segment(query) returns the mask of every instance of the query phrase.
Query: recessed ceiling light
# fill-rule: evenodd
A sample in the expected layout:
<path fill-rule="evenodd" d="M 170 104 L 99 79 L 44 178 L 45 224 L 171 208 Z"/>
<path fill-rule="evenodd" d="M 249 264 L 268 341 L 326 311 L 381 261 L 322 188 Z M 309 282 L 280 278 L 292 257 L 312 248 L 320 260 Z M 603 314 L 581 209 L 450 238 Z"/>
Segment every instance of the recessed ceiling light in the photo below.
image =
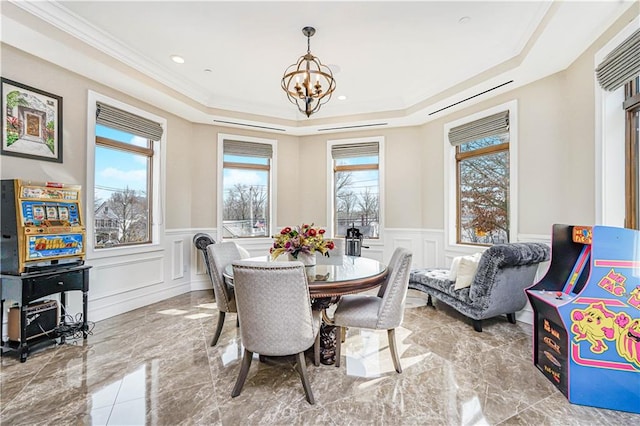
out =
<path fill-rule="evenodd" d="M 341 101 L 348 99 L 347 98 L 347 96 L 343 95 L 340 95 L 336 98 Z"/>
<path fill-rule="evenodd" d="M 174 63 L 182 64 L 185 62 L 184 58 L 178 55 L 171 55 L 170 57 L 172 61 L 176 62 Z"/>
<path fill-rule="evenodd" d="M 464 16 L 460 18 L 458 22 L 460 24 L 465 24 L 467 23 L 472 19 L 468 16 Z"/>
<path fill-rule="evenodd" d="M 208 68 L 203 70 L 205 71 L 203 72 L 211 73 L 212 71 L 212 69 Z"/>

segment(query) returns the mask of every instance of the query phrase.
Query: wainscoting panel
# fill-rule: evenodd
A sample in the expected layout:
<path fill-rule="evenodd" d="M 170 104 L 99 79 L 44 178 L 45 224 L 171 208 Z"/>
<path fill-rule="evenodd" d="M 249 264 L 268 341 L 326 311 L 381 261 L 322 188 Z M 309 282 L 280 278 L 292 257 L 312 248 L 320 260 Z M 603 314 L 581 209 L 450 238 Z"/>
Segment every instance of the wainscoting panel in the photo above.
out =
<path fill-rule="evenodd" d="M 181 240 L 174 240 L 172 246 L 172 280 L 176 280 L 184 277 L 184 273 L 187 266 L 184 263 L 184 242 Z"/>
<path fill-rule="evenodd" d="M 439 255 L 439 251 L 440 247 L 438 241 L 432 240 L 423 239 L 423 246 L 422 265 L 429 265 L 423 267 L 437 267 Z"/>
<path fill-rule="evenodd" d="M 412 229 L 388 228 L 384 230 L 384 240 L 392 244 L 385 244 L 384 257 L 384 261 L 389 261 L 396 247 L 405 247 L 412 251 L 413 255 L 413 268 L 424 268 L 441 266 L 445 255 L 442 251 L 444 234 L 443 230 L 429 229 Z"/>
<path fill-rule="evenodd" d="M 116 255 L 87 260 L 86 264 L 93 266 L 90 272 L 88 320 L 95 322 L 190 291 L 191 261 L 189 246 L 193 246 L 191 239 L 194 235 L 190 229 L 178 229 L 165 232 L 161 247 L 150 247 L 148 252 L 124 255 Z M 75 311 L 81 307 L 76 306 L 75 300 L 71 300 Z"/>
<path fill-rule="evenodd" d="M 107 264 L 100 264 L 94 265 L 91 271 L 93 279 L 90 281 L 91 297 L 94 300 L 104 297 L 109 297 L 119 293 L 126 292 L 145 287 L 156 285 L 164 281 L 164 256 L 154 256 L 127 260 L 112 261 Z"/>

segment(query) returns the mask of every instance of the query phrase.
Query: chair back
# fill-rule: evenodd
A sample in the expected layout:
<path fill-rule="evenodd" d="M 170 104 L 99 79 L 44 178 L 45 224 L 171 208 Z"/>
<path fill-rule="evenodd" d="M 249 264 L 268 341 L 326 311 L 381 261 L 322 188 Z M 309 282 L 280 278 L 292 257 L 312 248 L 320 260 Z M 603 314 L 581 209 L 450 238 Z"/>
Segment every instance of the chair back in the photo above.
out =
<path fill-rule="evenodd" d="M 228 287 L 225 281 L 223 274 L 225 267 L 233 261 L 241 259 L 242 255 L 237 246 L 234 242 L 222 242 L 224 243 L 215 244 L 207 246 L 207 250 L 209 255 L 209 264 L 211 271 L 211 276 L 216 303 L 220 311 L 225 312 L 236 312 L 236 306 L 235 299 L 232 292 Z"/>
<path fill-rule="evenodd" d="M 212 282 L 212 274 L 211 269 L 209 263 L 209 259 L 207 247 L 212 244 L 216 244 L 212 237 L 208 234 L 204 233 L 196 233 L 193 238 L 193 243 L 196 248 L 201 252 L 203 261 L 205 265 L 207 274 Z"/>
<path fill-rule="evenodd" d="M 267 356 L 280 356 L 300 353 L 313 345 L 319 326 L 313 317 L 305 266 L 300 262 L 260 262 L 243 260 L 233 262 L 235 295 L 240 323 L 240 331 L 242 343 L 247 350 Z"/>
<path fill-rule="evenodd" d="M 385 281 L 382 286 L 381 293 L 382 301 L 379 312 L 376 328 L 381 329 L 392 329 L 397 327 L 402 323 L 405 303 L 412 261 L 412 253 L 407 249 L 399 247 L 395 250 L 388 266 L 389 273 Z"/>

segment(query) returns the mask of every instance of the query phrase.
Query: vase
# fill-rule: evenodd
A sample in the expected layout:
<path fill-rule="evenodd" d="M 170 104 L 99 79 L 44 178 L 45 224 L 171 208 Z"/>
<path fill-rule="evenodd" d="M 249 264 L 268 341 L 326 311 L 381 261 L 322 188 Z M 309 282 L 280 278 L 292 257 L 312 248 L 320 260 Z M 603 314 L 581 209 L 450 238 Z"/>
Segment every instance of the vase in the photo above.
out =
<path fill-rule="evenodd" d="M 306 266 L 311 266 L 316 265 L 316 257 L 315 253 L 304 253 L 300 252 L 302 253 L 298 253 L 297 258 L 296 258 L 291 254 L 288 255 L 289 261 L 294 261 L 296 260 L 301 262 Z"/>

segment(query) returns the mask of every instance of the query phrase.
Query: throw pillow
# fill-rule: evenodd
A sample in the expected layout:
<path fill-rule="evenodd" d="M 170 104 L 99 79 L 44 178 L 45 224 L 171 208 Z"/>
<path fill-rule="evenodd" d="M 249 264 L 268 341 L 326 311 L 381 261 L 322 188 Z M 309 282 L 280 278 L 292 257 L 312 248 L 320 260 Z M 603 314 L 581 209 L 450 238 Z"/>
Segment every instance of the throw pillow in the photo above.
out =
<path fill-rule="evenodd" d="M 461 259 L 458 265 L 457 278 L 455 284 L 454 289 L 457 290 L 468 287 L 471 285 L 479 264 L 480 256 L 472 255 L 474 256 L 466 256 Z"/>
<path fill-rule="evenodd" d="M 464 256 L 453 257 L 453 259 L 450 267 L 448 279 L 451 281 L 456 281 L 458 267 L 460 260 Z"/>
<path fill-rule="evenodd" d="M 448 279 L 451 281 L 456 281 L 457 276 L 459 267 L 459 263 L 462 258 L 465 258 L 478 261 L 482 255 L 481 251 L 471 255 L 461 256 L 454 257 L 451 264 L 449 271 Z"/>

